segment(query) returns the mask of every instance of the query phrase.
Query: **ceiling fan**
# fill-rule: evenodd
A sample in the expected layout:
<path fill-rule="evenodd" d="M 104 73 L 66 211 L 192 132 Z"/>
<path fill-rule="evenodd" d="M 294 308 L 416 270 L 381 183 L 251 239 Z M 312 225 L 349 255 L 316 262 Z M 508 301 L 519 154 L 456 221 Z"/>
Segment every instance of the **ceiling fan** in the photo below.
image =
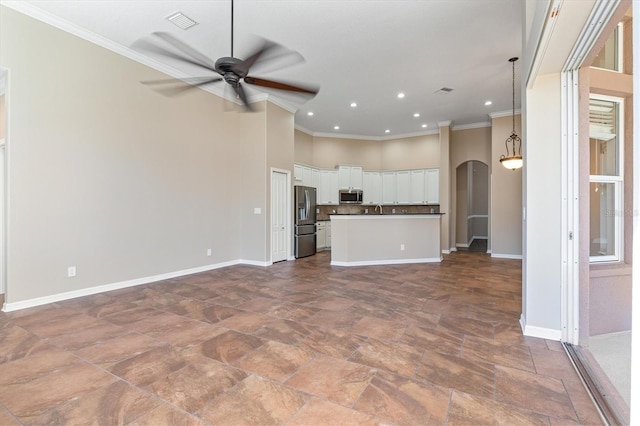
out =
<path fill-rule="evenodd" d="M 263 39 L 257 49 L 243 60 L 234 57 L 234 0 L 231 0 L 231 52 L 229 57 L 221 57 L 213 63 L 207 56 L 167 32 L 153 32 L 150 37 L 146 37 L 135 42 L 132 46 L 135 49 L 166 57 L 216 73 L 216 76 L 192 77 L 177 79 L 169 79 L 146 81 L 141 83 L 149 85 L 165 85 L 165 89 L 158 90 L 169 96 L 179 95 L 191 89 L 217 82 L 224 81 L 233 89 L 237 97 L 248 111 L 253 111 L 241 82 L 251 85 L 290 92 L 308 97 L 314 97 L 318 92 L 318 87 L 294 85 L 278 81 L 249 76 L 250 69 L 256 64 L 288 59 L 289 64 L 305 61 L 303 57 L 297 52 L 285 48 L 277 43 Z M 174 87 L 166 88 L 167 84 L 174 84 Z"/>

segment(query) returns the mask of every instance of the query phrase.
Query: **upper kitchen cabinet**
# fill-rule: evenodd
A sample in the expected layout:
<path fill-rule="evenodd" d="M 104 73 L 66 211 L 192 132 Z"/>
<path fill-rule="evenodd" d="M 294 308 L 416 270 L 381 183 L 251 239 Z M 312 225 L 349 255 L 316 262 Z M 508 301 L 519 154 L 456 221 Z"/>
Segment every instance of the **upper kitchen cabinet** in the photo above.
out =
<path fill-rule="evenodd" d="M 418 170 L 412 170 L 411 173 L 411 196 L 410 194 L 412 204 L 423 204 L 427 202 L 426 187 L 425 178 L 426 180 L 426 172 L 423 168 Z"/>
<path fill-rule="evenodd" d="M 311 167 L 298 164 L 294 164 L 294 184 L 297 185 L 316 187 L 318 187 L 318 178 L 316 174 L 314 177 L 314 170 L 317 174 L 317 170 Z"/>
<path fill-rule="evenodd" d="M 396 204 L 411 204 L 411 171 L 396 171 Z"/>
<path fill-rule="evenodd" d="M 360 166 L 354 166 L 338 165 L 339 185 L 339 189 L 362 189 L 363 183 L 363 168 Z"/>
<path fill-rule="evenodd" d="M 339 182 L 338 170 L 324 170 L 320 170 L 320 178 L 318 195 L 317 200 L 317 204 L 338 204 Z"/>
<path fill-rule="evenodd" d="M 396 194 L 397 190 L 396 183 L 396 172 L 394 171 L 381 172 L 382 186 L 382 204 L 396 204 Z"/>
<path fill-rule="evenodd" d="M 362 187 L 363 191 L 363 204 L 382 204 L 382 180 L 380 172 L 368 171 L 363 171 L 363 183 Z"/>
<path fill-rule="evenodd" d="M 427 169 L 425 179 L 425 186 L 426 198 L 427 204 L 439 204 L 439 169 Z"/>

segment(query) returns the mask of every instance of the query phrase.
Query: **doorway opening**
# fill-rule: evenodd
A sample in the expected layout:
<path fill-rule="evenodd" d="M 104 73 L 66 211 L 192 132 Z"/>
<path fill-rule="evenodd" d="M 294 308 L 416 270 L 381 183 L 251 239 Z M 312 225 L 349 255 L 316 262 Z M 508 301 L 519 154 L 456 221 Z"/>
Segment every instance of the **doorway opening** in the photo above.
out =
<path fill-rule="evenodd" d="M 480 161 L 470 160 L 459 165 L 456 170 L 456 249 L 486 253 L 488 242 L 488 216 L 489 194 L 489 174 L 488 165 Z"/>

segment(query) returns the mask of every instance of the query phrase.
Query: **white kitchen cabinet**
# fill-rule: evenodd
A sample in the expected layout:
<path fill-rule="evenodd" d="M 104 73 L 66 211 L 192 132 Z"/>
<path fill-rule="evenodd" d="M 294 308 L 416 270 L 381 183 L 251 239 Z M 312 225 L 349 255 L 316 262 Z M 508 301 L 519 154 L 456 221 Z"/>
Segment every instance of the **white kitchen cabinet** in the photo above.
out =
<path fill-rule="evenodd" d="M 418 170 L 411 170 L 411 204 L 423 204 L 427 201 L 425 186 L 426 172 L 423 168 Z"/>
<path fill-rule="evenodd" d="M 411 204 L 411 171 L 396 171 L 396 204 Z"/>
<path fill-rule="evenodd" d="M 363 193 L 363 204 L 378 204 L 382 203 L 382 180 L 380 172 L 366 171 L 363 174 L 363 183 L 362 187 Z"/>
<path fill-rule="evenodd" d="M 305 186 L 312 186 L 312 168 L 307 166 L 303 166 L 302 169 L 302 173 L 303 175 L 302 180 L 302 184 Z"/>
<path fill-rule="evenodd" d="M 315 168 L 311 168 L 311 181 L 309 185 L 307 185 L 317 189 L 319 188 L 320 180 L 320 170 Z"/>
<path fill-rule="evenodd" d="M 339 189 L 338 172 L 337 170 L 320 170 L 320 178 L 319 189 L 317 199 L 317 204 L 338 204 L 338 193 Z"/>
<path fill-rule="evenodd" d="M 427 169 L 426 172 L 425 184 L 426 200 L 428 204 L 439 204 L 439 169 Z"/>
<path fill-rule="evenodd" d="M 294 164 L 294 179 L 295 185 L 302 185 L 303 175 L 303 166 L 298 164 Z"/>
<path fill-rule="evenodd" d="M 339 182 L 339 189 L 362 189 L 363 181 L 363 168 L 360 166 L 347 166 L 342 165 L 338 166 Z"/>
<path fill-rule="evenodd" d="M 397 190 L 396 179 L 396 171 L 387 171 L 381 173 L 382 187 L 382 204 L 396 204 L 396 194 Z"/>

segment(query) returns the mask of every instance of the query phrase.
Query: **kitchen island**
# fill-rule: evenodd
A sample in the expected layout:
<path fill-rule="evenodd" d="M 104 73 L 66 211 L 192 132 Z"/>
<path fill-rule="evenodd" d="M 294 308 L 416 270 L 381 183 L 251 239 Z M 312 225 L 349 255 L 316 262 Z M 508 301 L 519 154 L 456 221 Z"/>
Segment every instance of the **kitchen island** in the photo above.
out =
<path fill-rule="evenodd" d="M 440 230 L 441 214 L 437 214 L 359 215 L 331 215 L 332 239 L 331 265 L 340 266 L 350 266 L 438 262 L 442 260 L 440 245 Z"/>

